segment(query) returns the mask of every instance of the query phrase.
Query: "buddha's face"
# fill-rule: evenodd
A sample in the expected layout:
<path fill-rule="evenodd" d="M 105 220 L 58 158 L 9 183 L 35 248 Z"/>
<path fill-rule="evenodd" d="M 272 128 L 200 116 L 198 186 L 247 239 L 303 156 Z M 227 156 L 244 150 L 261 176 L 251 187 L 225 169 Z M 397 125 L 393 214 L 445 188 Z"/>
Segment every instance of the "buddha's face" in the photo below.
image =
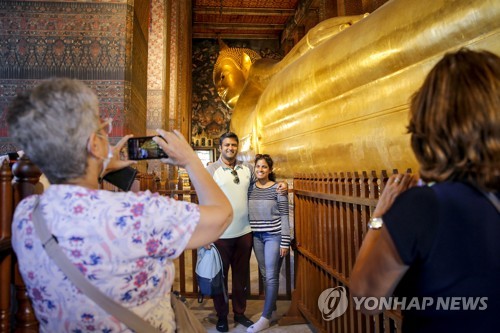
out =
<path fill-rule="evenodd" d="M 246 78 L 242 70 L 237 66 L 233 60 L 229 59 L 223 59 L 215 70 L 214 77 L 214 82 L 218 94 L 224 103 L 229 109 L 233 109 L 236 104 L 246 82 Z"/>

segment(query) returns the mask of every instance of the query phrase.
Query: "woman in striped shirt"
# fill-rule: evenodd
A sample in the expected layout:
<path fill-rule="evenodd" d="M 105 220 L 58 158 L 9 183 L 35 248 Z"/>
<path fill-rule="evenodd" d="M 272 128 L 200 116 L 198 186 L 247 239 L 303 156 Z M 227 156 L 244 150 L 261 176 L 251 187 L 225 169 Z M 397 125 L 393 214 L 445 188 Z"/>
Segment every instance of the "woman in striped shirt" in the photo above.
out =
<path fill-rule="evenodd" d="M 265 154 L 256 155 L 254 171 L 258 181 L 249 187 L 249 219 L 253 234 L 253 245 L 260 271 L 263 277 L 265 286 L 265 298 L 264 309 L 261 318 L 247 329 L 247 332 L 259 332 L 269 327 L 272 313 L 276 308 L 276 302 L 279 285 L 279 273 L 282 261 L 289 251 L 290 239 L 290 232 L 288 216 L 288 196 L 277 193 L 276 189 L 278 185 L 275 181 L 275 176 L 273 172 L 273 161 L 269 155 Z"/>

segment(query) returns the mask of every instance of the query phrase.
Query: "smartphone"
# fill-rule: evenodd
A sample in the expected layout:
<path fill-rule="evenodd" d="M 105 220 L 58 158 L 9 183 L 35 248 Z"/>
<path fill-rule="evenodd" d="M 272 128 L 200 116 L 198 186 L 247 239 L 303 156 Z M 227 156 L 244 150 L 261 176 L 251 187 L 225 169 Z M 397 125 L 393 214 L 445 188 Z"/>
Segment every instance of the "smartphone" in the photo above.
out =
<path fill-rule="evenodd" d="M 124 191 L 129 191 L 132 186 L 136 176 L 137 170 L 131 167 L 125 167 L 125 168 L 106 174 L 103 179 L 119 188 Z"/>
<path fill-rule="evenodd" d="M 157 143 L 153 140 L 154 136 L 149 136 L 145 137 L 133 137 L 128 140 L 128 158 L 131 160 L 140 160 L 153 159 L 168 158 L 168 156 Z"/>

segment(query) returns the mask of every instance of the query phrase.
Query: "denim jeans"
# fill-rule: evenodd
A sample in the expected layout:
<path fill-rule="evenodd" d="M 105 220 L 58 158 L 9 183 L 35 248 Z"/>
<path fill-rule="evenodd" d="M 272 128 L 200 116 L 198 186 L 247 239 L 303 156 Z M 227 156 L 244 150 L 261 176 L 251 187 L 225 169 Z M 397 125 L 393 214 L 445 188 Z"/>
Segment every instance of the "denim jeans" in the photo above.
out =
<path fill-rule="evenodd" d="M 280 256 L 280 252 L 281 234 L 271 234 L 267 232 L 253 232 L 254 237 L 253 242 L 254 251 L 258 262 L 259 270 L 263 277 L 264 282 L 265 298 L 264 308 L 262 316 L 270 320 L 272 312 L 276 309 L 276 300 L 278 295 L 279 283 L 279 276 L 282 260 Z"/>

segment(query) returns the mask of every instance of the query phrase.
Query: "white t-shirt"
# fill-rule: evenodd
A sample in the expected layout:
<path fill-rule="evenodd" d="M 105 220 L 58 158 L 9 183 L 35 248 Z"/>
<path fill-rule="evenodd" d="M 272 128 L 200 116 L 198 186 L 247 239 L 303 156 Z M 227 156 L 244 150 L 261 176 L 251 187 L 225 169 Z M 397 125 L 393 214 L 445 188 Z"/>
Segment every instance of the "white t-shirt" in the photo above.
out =
<path fill-rule="evenodd" d="M 255 176 L 253 172 L 253 166 L 249 164 L 245 164 L 241 162 L 237 162 L 234 170 L 237 172 L 239 183 L 235 183 L 235 177 L 232 173 L 232 169 L 228 167 L 220 159 L 207 167 L 207 169 L 210 174 L 229 200 L 233 209 L 233 219 L 231 223 L 224 233 L 220 237 L 220 239 L 236 238 L 242 236 L 251 232 L 248 215 L 248 192 L 250 185 L 255 182 Z"/>

